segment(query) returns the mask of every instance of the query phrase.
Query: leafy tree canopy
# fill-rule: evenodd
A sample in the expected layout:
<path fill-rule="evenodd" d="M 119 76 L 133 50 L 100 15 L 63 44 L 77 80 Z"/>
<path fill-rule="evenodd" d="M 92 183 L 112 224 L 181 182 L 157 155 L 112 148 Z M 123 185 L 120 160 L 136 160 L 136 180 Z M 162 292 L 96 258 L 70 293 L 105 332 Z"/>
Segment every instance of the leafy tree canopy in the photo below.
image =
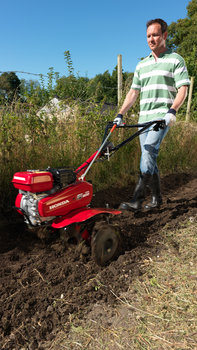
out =
<path fill-rule="evenodd" d="M 167 43 L 169 48 L 171 48 L 181 55 L 185 60 L 188 71 L 190 77 L 194 76 L 194 82 L 192 104 L 192 114 L 196 116 L 197 96 L 197 0 L 192 0 L 188 2 L 187 11 L 187 17 L 183 19 L 179 19 L 177 22 L 173 22 L 169 25 L 168 30 L 168 39 Z"/>
<path fill-rule="evenodd" d="M 191 0 L 188 5 L 187 8 L 187 17 L 183 19 L 179 19 L 177 22 L 173 22 L 169 25 L 168 30 L 168 42 L 167 40 L 168 47 L 172 48 L 185 58 L 185 57 L 189 56 L 192 50 L 197 47 L 197 0 Z"/>
<path fill-rule="evenodd" d="M 1 74 L 0 79 L 0 93 L 1 101 L 3 98 L 6 102 L 6 100 L 10 102 L 11 101 L 15 98 L 17 98 L 19 97 L 20 89 L 20 80 L 14 72 L 5 72 Z"/>

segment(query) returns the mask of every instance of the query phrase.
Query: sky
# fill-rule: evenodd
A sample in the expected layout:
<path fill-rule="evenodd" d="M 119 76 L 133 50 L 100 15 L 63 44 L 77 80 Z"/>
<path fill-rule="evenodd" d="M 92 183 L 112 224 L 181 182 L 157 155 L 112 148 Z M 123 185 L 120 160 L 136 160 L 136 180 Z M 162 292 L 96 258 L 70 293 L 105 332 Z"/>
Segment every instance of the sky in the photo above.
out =
<path fill-rule="evenodd" d="M 1 39 L 0 44 L 0 73 L 7 71 L 15 71 L 19 79 L 34 80 L 39 80 L 38 74 L 48 75 L 50 66 L 63 77 L 68 75 L 67 65 L 64 58 L 64 52 L 69 50 L 76 76 L 92 78 L 107 71 L 111 73 L 117 64 L 117 55 L 122 54 L 122 64 L 124 72 L 133 72 L 139 60 L 150 53 L 146 39 L 146 22 L 151 19 L 160 17 L 169 24 L 187 16 L 187 6 L 190 0 L 167 0 L 163 1 L 153 0 L 118 0 L 43 0 L 0 0 L 1 19 L 0 24 Z M 32 73 L 36 75 L 20 73 L 19 72 Z"/>

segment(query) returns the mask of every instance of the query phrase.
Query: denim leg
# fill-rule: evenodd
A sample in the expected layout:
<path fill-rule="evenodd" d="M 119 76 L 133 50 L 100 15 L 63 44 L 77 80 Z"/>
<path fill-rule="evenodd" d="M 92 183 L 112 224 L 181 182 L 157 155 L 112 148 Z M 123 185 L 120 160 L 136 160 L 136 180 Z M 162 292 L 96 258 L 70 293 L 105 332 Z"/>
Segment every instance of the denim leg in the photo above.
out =
<path fill-rule="evenodd" d="M 157 161 L 160 145 L 163 139 L 167 133 L 169 129 L 168 127 L 161 129 L 158 131 L 153 131 L 151 126 L 150 128 L 139 136 L 140 141 L 141 151 L 140 169 L 141 173 L 153 175 L 154 173 L 158 173 Z"/>

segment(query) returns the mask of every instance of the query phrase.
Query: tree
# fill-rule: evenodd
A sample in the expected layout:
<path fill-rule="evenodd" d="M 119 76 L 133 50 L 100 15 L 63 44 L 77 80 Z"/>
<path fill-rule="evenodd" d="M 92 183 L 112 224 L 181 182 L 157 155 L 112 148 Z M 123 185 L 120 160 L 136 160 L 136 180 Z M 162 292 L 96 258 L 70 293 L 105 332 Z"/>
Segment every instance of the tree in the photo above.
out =
<path fill-rule="evenodd" d="M 191 0 L 188 5 L 187 8 L 187 17 L 184 19 L 179 19 L 177 22 L 173 22 L 169 25 L 168 30 L 168 37 L 167 44 L 169 48 L 173 48 L 176 52 L 183 56 L 184 58 L 190 56 L 192 50 L 194 50 L 197 46 L 197 0 Z"/>
<path fill-rule="evenodd" d="M 41 106 L 47 103 L 49 99 L 49 94 L 47 90 L 43 87 L 42 87 L 38 81 L 30 80 L 26 80 L 22 79 L 21 82 L 20 89 L 21 101 L 28 104 L 28 105 Z"/>
<path fill-rule="evenodd" d="M 0 77 L 0 93 L 1 101 L 8 102 L 12 102 L 14 98 L 19 98 L 20 94 L 20 80 L 14 72 L 4 72 Z"/>
<path fill-rule="evenodd" d="M 171 48 L 181 55 L 185 60 L 187 66 L 188 72 L 190 77 L 193 76 L 195 77 L 194 82 L 193 95 L 192 104 L 192 108 L 194 112 L 193 114 L 194 116 L 196 112 L 197 102 L 197 0 L 192 0 L 188 3 L 187 10 L 187 17 L 183 19 L 179 19 L 177 22 L 173 22 L 169 25 L 168 30 L 168 37 L 167 44 L 169 48 Z"/>
<path fill-rule="evenodd" d="M 94 97 L 98 102 L 103 101 L 116 105 L 117 103 L 117 65 L 112 72 L 112 74 L 110 74 L 108 70 L 101 74 L 96 75 L 95 77 L 88 82 L 87 91 L 87 95 L 90 97 Z M 123 90 L 128 90 L 128 85 L 130 88 L 131 82 L 131 78 L 133 75 L 133 73 L 123 72 Z"/>
<path fill-rule="evenodd" d="M 102 74 L 98 74 L 88 82 L 87 90 L 87 94 L 90 98 L 94 98 L 97 102 L 99 102 L 103 100 L 106 102 L 110 103 L 114 103 L 116 98 L 117 88 L 117 82 L 115 83 L 113 78 L 110 74 L 108 70 Z"/>

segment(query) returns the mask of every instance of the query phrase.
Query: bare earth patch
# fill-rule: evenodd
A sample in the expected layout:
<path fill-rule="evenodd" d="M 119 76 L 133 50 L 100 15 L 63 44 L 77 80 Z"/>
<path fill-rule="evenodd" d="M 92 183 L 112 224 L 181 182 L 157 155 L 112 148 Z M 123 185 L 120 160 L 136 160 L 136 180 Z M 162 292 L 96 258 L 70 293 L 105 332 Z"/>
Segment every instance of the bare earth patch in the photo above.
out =
<path fill-rule="evenodd" d="M 106 267 L 98 267 L 89 254 L 83 255 L 75 244 L 66 249 L 57 235 L 47 242 L 42 241 L 35 237 L 33 233 L 27 231 L 22 223 L 9 223 L 0 227 L 0 276 L 1 280 L 0 301 L 0 348 L 8 350 L 45 349 L 96 349 L 114 350 L 119 349 L 197 349 L 197 334 L 196 267 L 197 259 L 196 254 L 197 178 L 196 174 L 175 174 L 164 177 L 161 181 L 164 202 L 160 209 L 150 212 L 131 213 L 125 212 L 112 220 L 120 225 L 123 241 L 119 257 Z M 93 201 L 93 206 L 101 207 L 108 203 L 110 207 L 117 208 L 121 201 L 129 200 L 133 187 L 132 183 L 130 188 L 109 189 L 96 194 Z"/>

